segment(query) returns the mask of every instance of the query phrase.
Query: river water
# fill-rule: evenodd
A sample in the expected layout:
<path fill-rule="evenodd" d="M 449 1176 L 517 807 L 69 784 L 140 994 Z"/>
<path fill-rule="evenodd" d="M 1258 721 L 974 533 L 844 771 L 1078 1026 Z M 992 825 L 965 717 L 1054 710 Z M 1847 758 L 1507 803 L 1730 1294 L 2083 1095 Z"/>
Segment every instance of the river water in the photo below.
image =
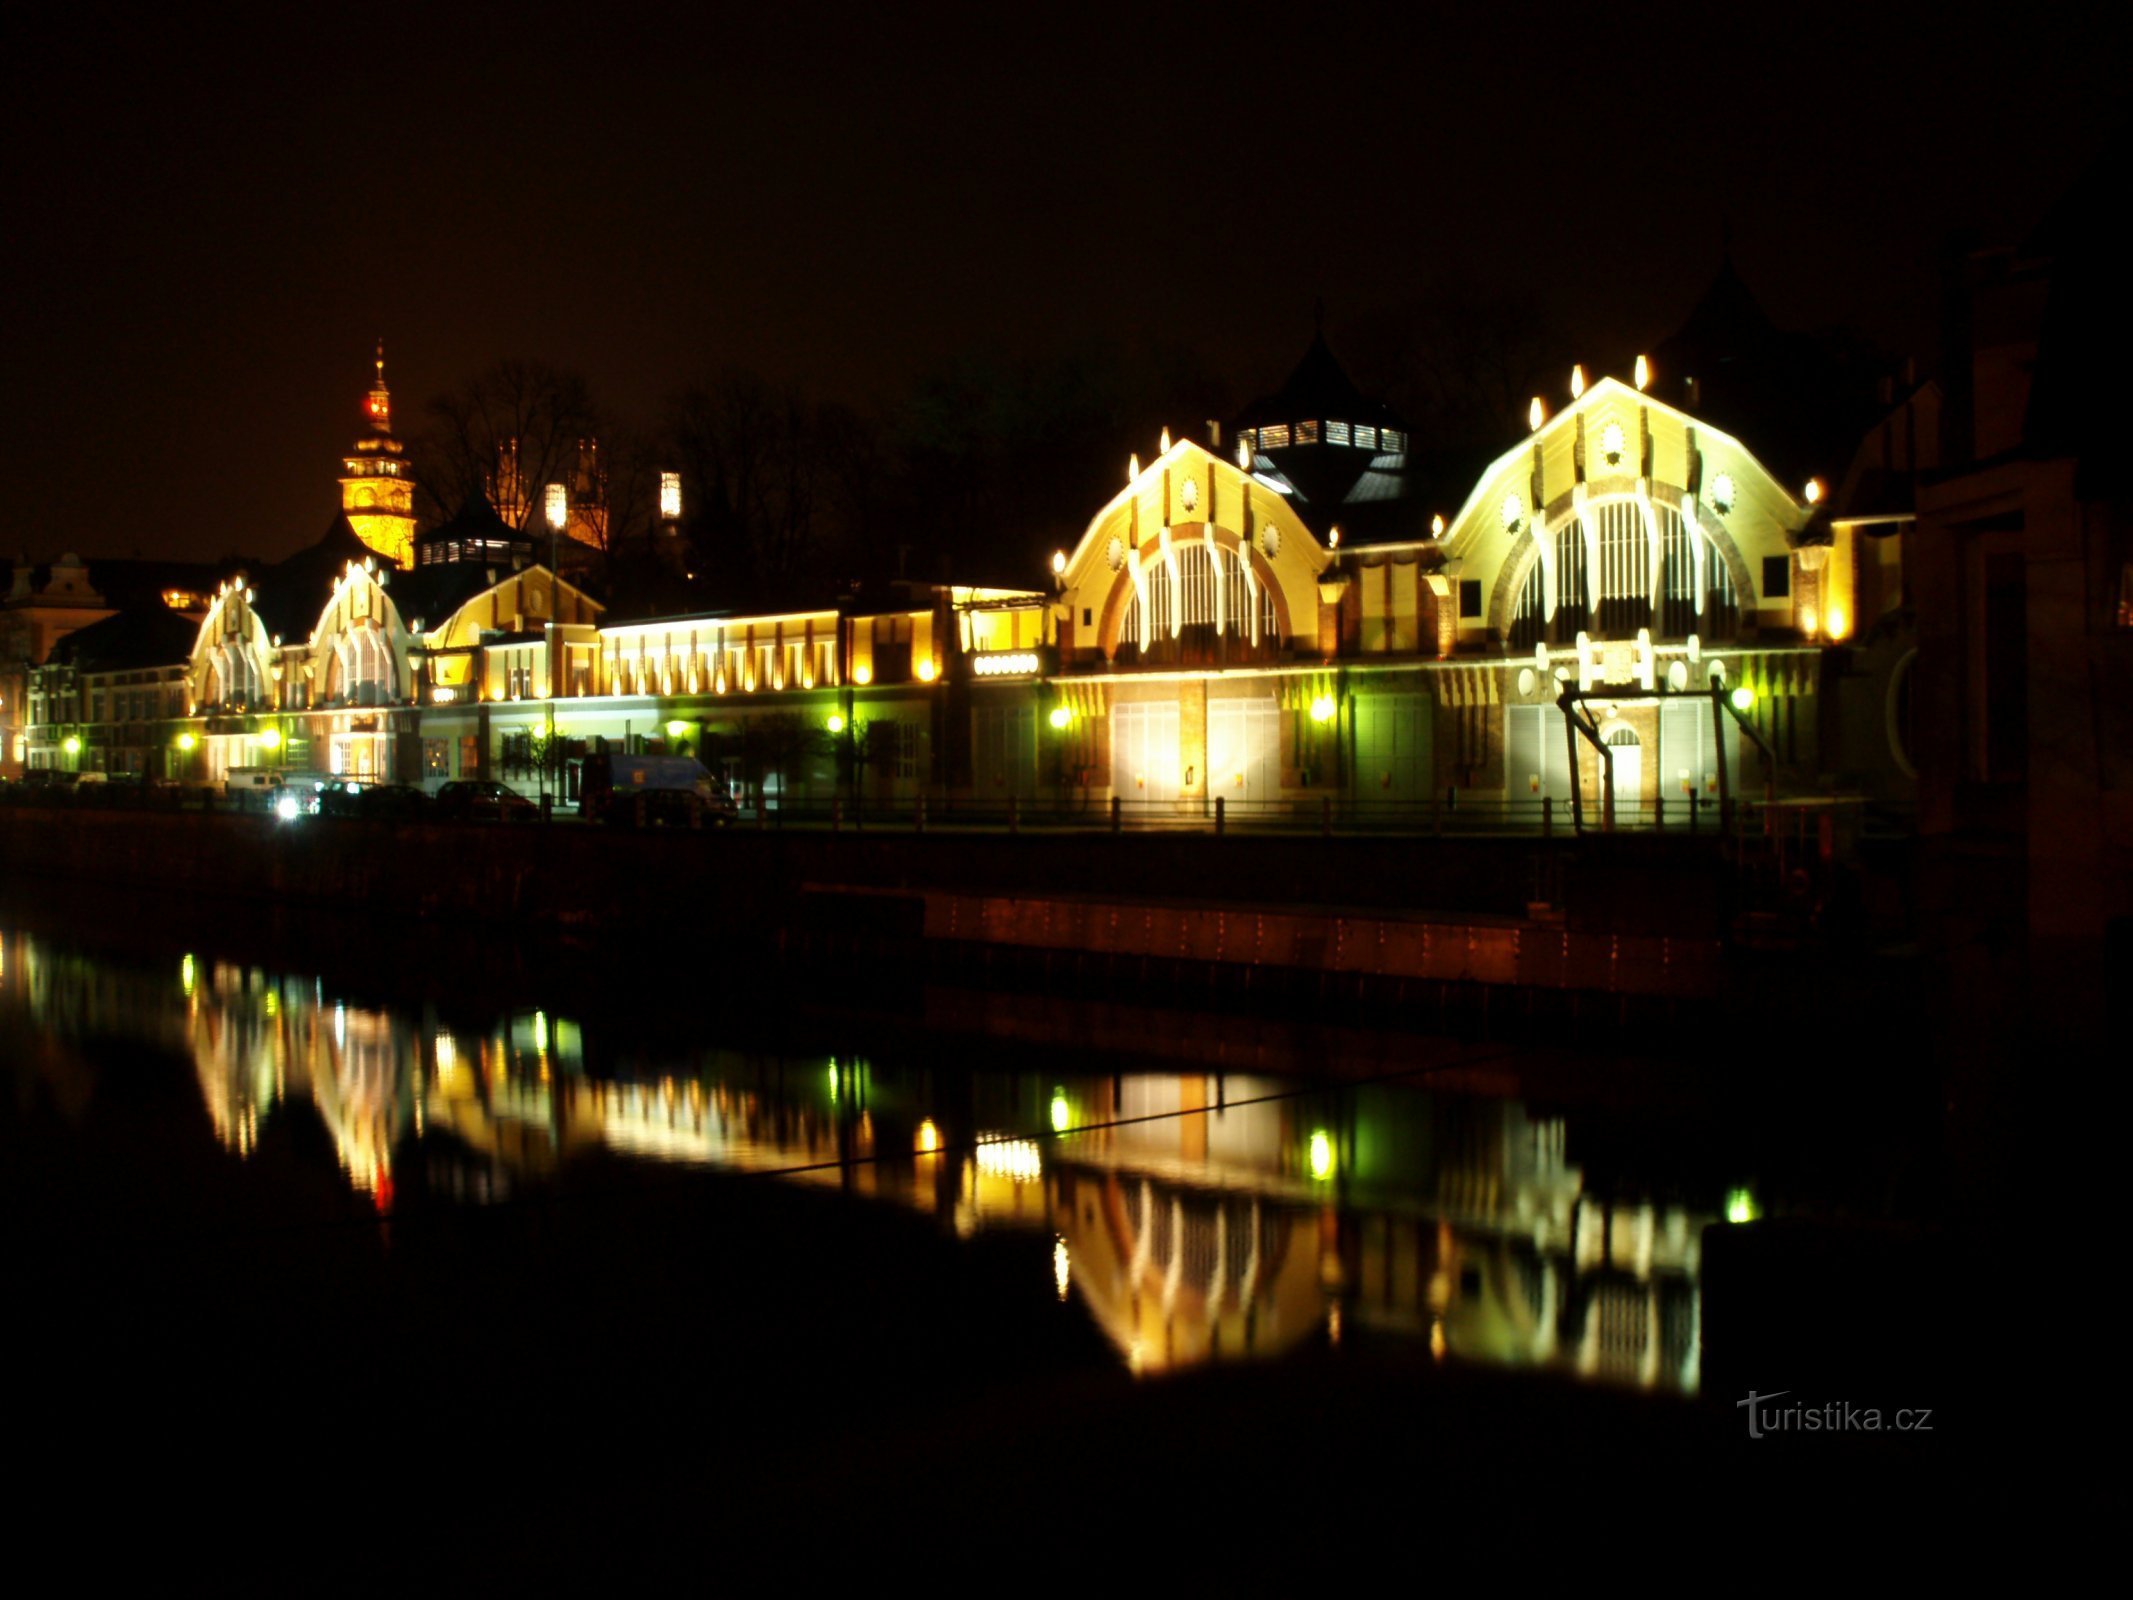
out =
<path fill-rule="evenodd" d="M 848 1017 L 769 1042 L 646 1020 L 609 992 L 459 1000 L 433 982 L 395 991 L 222 953 L 216 940 L 131 924 L 123 940 L 19 908 L 0 919 L 0 1042 L 7 1044 L 15 1251 L 83 1304 L 93 1340 L 118 1319 L 171 1317 L 191 1342 L 173 1365 L 214 1364 L 232 1341 L 310 1342 L 321 1325 L 368 1330 L 327 1358 L 377 1377 L 382 1347 L 448 1345 L 454 1366 L 497 1344 L 535 1373 L 521 1328 L 574 1353 L 660 1350 L 654 1392 L 675 1380 L 675 1350 L 708 1340 L 768 1387 L 806 1385 L 866 1352 L 911 1373 L 911 1395 L 945 1395 L 981 1367 L 987 1396 L 1049 1396 L 1060 1382 L 1143 1385 L 1191 1370 L 1369 1360 L 1419 1370 L 1520 1372 L 1549 1396 L 1588 1386 L 1658 1407 L 1687 1405 L 1706 1384 L 1706 1256 L 1719 1234 L 1773 1213 L 1899 1208 L 1912 1191 L 1888 1177 L 1917 1156 L 1882 1124 L 1813 1136 L 1829 1119 L 1744 1117 L 1737 1099 L 1553 1078 L 1536 1094 L 1515 1050 L 1469 1042 L 1444 1070 L 1329 1081 L 1311 1070 L 1227 1072 L 1122 1054 L 1036 1052 L 902 1027 L 875 1038 Z M 423 1371 L 424 1414 L 463 1403 L 457 1386 Z M 683 1399 L 740 1428 L 747 1394 Z M 845 1402 L 819 1399 L 810 1426 L 838 1429 Z"/>
<path fill-rule="evenodd" d="M 1757 1219 L 1768 1205 L 1745 1152 L 1732 1170 L 1690 1129 L 1669 1162 L 1595 1171 L 1576 1107 L 1536 1105 L 1514 1094 L 1437 1093 L 1409 1078 L 1330 1086 L 1307 1077 L 1173 1071 L 1123 1058 L 1091 1070 L 1017 1070 L 961 1041 L 934 1049 L 775 1051 L 647 1043 L 611 1019 L 602 1037 L 562 1010 L 528 1007 L 447 1020 L 432 1005 L 358 1000 L 318 975 L 242 965 L 189 949 L 155 960 L 15 927 L 0 934 L 0 1008 L 46 1040 L 132 1038 L 182 1057 L 215 1140 L 239 1175 L 270 1125 L 300 1115 L 323 1130 L 348 1197 L 389 1220 L 414 1187 L 425 1203 L 480 1207 L 566 1190 L 571 1170 L 598 1155 L 649 1168 L 711 1169 L 917 1212 L 957 1239 L 991 1233 L 1030 1243 L 1033 1269 L 1007 1292 L 1055 1299 L 1135 1373 L 1273 1356 L 1363 1333 L 1411 1340 L 1422 1359 L 1539 1368 L 1658 1391 L 1695 1392 L 1700 1374 L 1700 1265 L 1706 1228 Z M 66 1081 L 65 1049 L 19 1056 L 15 1072 L 52 1071 L 44 1090 L 63 1101 L 92 1090 Z M 1618 1130 L 1590 1111 L 1600 1162 L 1620 1158 Z"/>

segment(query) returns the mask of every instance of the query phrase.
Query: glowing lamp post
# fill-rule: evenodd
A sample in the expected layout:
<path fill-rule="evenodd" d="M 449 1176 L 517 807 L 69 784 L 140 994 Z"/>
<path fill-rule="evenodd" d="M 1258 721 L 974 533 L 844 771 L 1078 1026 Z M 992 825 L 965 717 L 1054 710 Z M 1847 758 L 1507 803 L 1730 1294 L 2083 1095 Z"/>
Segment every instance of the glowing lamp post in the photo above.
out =
<path fill-rule="evenodd" d="M 560 583 L 558 548 L 560 536 L 567 523 L 569 510 L 567 489 L 560 483 L 549 483 L 544 489 L 544 511 L 551 538 L 550 585 L 550 614 L 544 625 L 547 659 L 545 665 L 547 698 L 546 717 L 547 729 L 540 778 L 544 821 L 552 812 L 553 799 L 549 786 L 549 771 L 556 758 L 555 706 L 556 652 L 555 629 L 559 611 Z"/>

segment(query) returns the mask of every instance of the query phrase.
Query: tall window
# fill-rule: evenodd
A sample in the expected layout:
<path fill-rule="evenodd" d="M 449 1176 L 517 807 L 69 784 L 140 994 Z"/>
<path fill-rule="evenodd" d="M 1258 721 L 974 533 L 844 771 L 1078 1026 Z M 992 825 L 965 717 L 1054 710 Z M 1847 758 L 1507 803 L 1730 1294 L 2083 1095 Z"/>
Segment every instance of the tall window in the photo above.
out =
<path fill-rule="evenodd" d="M 1601 570 L 1598 587 L 1597 631 L 1614 638 L 1630 637 L 1650 622 L 1650 548 L 1641 508 L 1632 500 L 1602 502 L 1593 513 L 1598 522 Z"/>
<path fill-rule="evenodd" d="M 1573 516 L 1553 532 L 1557 579 L 1555 616 L 1552 627 L 1553 641 L 1558 644 L 1574 644 L 1577 633 L 1591 629 L 1586 546 L 1583 531 L 1577 519 Z"/>
<path fill-rule="evenodd" d="M 1279 649 L 1276 609 L 1265 582 L 1247 582 L 1246 559 L 1240 552 L 1210 548 L 1198 542 L 1180 546 L 1174 553 L 1176 575 L 1172 576 L 1172 561 L 1156 561 L 1144 572 L 1143 591 L 1129 603 L 1120 639 L 1121 657 L 1143 661 L 1195 664 L 1252 659 Z"/>
<path fill-rule="evenodd" d="M 371 706 L 389 704 L 395 696 L 396 676 L 391 647 L 381 629 L 366 623 L 345 631 L 336 642 L 329 688 L 332 696 L 350 704 Z"/>

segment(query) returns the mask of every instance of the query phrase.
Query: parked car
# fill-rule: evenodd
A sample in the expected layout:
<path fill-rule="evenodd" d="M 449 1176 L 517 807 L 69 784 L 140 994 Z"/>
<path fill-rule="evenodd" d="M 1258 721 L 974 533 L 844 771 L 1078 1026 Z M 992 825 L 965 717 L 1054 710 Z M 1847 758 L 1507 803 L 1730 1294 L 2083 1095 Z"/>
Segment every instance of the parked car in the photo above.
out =
<path fill-rule="evenodd" d="M 637 801 L 643 800 L 643 819 L 647 825 L 687 826 L 694 822 L 716 825 L 731 821 L 738 809 L 723 781 L 693 757 L 627 755 L 598 751 L 584 759 L 580 806 L 583 817 L 617 826 L 634 825 L 638 815 Z"/>
<path fill-rule="evenodd" d="M 320 815 L 334 817 L 352 817 L 360 814 L 362 798 L 369 785 L 349 780 L 337 780 L 325 787 L 318 795 L 318 811 Z"/>
<path fill-rule="evenodd" d="M 363 788 L 356 797 L 355 813 L 363 818 L 395 821 L 414 820 L 426 817 L 432 809 L 432 803 L 427 793 L 419 787 L 396 784 L 378 784 Z"/>
<path fill-rule="evenodd" d="M 445 784 L 438 790 L 433 803 L 433 814 L 442 820 L 523 822 L 537 819 L 539 809 L 523 796 L 498 782 L 477 780 L 456 780 Z"/>

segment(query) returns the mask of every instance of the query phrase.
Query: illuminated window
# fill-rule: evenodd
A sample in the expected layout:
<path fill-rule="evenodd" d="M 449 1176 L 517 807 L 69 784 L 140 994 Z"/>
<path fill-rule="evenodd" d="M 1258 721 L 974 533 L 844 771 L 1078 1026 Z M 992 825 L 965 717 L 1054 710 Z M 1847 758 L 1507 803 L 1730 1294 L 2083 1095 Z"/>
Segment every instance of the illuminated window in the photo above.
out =
<path fill-rule="evenodd" d="M 1316 420 L 1300 422 L 1295 427 L 1295 442 L 1299 445 L 1315 444 L 1320 440 L 1320 425 Z"/>
<path fill-rule="evenodd" d="M 1287 425 L 1276 425 L 1263 428 L 1259 431 L 1260 447 L 1268 450 L 1284 448 L 1290 444 L 1290 431 Z"/>
<path fill-rule="evenodd" d="M 1387 428 L 1380 432 L 1379 441 L 1382 448 L 1389 452 L 1403 452 L 1406 446 L 1405 431 Z"/>
<path fill-rule="evenodd" d="M 1379 447 L 1379 430 L 1373 425 L 1358 425 L 1354 431 L 1354 443 L 1359 448 L 1375 450 Z"/>
<path fill-rule="evenodd" d="M 1329 421 L 1326 425 L 1326 443 L 1344 446 L 1351 444 L 1351 433 L 1349 424 L 1343 421 Z"/>

